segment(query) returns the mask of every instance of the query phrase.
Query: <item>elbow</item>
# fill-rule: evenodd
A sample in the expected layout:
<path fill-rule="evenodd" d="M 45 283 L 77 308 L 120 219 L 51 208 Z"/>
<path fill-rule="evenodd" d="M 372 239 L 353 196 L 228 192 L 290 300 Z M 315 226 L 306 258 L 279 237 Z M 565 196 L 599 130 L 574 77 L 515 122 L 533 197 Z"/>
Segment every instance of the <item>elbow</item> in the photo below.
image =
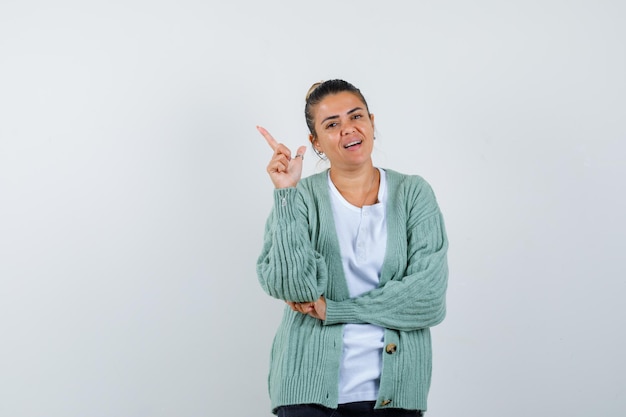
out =
<path fill-rule="evenodd" d="M 317 287 L 314 282 L 308 282 L 287 277 L 283 279 L 275 277 L 265 277 L 259 274 L 259 281 L 263 291 L 271 297 L 285 301 L 302 302 L 309 302 L 316 301 L 321 295 L 321 291 Z"/>
<path fill-rule="evenodd" d="M 447 311 L 446 309 L 445 302 L 441 304 L 441 305 L 437 312 L 434 316 L 431 323 L 428 327 L 433 327 L 441 323 L 445 319 Z"/>
<path fill-rule="evenodd" d="M 419 324 L 412 330 L 416 330 L 433 327 L 439 324 L 445 319 L 446 315 L 446 309 L 445 300 L 441 300 L 431 304 L 430 308 L 420 314 L 416 318 L 416 324 Z"/>
<path fill-rule="evenodd" d="M 437 294 L 431 301 L 431 307 L 429 308 L 430 318 L 428 327 L 433 327 L 441 323 L 445 319 L 447 311 L 446 305 L 445 290 Z"/>

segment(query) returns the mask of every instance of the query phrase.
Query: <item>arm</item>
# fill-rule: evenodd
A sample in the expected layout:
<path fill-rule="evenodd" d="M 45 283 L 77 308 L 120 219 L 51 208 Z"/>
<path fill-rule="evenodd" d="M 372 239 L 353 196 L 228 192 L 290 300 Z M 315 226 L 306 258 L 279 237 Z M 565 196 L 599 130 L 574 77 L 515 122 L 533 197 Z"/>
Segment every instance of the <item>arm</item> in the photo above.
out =
<path fill-rule="evenodd" d="M 262 287 L 271 296 L 291 302 L 313 301 L 318 299 L 327 282 L 325 265 L 321 255 L 314 251 L 309 237 L 306 205 L 296 187 L 301 177 L 303 157 L 307 147 L 301 146 L 293 159 L 291 152 L 284 144 L 278 143 L 264 127 L 256 126 L 274 152 L 267 169 L 275 188 L 274 195 L 274 207 L 267 221 L 262 252 L 257 261 L 257 274 Z"/>
<path fill-rule="evenodd" d="M 274 207 L 266 224 L 264 242 L 262 252 L 257 261 L 257 274 L 262 287 L 270 296 L 287 301 L 300 302 L 308 302 L 317 300 L 326 286 L 327 280 L 327 270 L 324 260 L 320 254 L 314 250 L 309 235 L 306 208 L 301 195 L 296 188 L 284 188 L 274 190 Z"/>
<path fill-rule="evenodd" d="M 345 323 L 369 323 L 392 329 L 407 331 L 430 327 L 440 323 L 445 316 L 445 295 L 447 287 L 448 270 L 447 265 L 447 250 L 448 244 L 443 219 L 429 187 L 425 187 L 421 196 L 421 203 L 410 213 L 406 223 L 407 229 L 407 265 L 403 275 L 399 277 L 395 276 L 380 287 L 357 297 L 341 301 L 326 300 L 326 325 Z"/>

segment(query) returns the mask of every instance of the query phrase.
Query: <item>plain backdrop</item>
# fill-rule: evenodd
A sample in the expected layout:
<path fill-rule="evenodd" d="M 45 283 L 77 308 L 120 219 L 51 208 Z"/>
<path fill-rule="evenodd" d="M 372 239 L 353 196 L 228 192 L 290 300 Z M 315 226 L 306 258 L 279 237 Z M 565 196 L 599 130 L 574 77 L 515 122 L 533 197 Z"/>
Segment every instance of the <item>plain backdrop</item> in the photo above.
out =
<path fill-rule="evenodd" d="M 445 218 L 450 240 L 448 318 L 433 330 L 434 362 L 428 417 L 615 416 L 626 414 L 625 297 L 626 180 L 626 3 L 617 0 L 433 1 L 160 1 L 1 1 L 0 6 L 0 417 L 123 417 L 270 416 L 266 382 L 270 344 L 284 305 L 261 292 L 254 269 L 272 201 L 272 185 L 264 169 L 272 152 L 254 127 L 259 123 L 292 148 L 308 142 L 303 110 L 305 92 L 315 81 L 342 77 L 362 89 L 377 120 L 376 165 L 423 176 L 433 186 Z M 325 169 L 309 149 L 305 161 L 306 175 Z"/>

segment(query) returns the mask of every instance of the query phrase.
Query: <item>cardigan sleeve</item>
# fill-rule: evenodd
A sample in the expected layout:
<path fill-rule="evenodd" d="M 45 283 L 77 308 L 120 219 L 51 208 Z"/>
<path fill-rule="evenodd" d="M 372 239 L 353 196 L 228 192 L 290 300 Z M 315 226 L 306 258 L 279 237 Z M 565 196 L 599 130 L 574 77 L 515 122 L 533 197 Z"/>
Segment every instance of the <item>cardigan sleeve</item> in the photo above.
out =
<path fill-rule="evenodd" d="M 446 311 L 445 299 L 448 275 L 447 254 L 448 243 L 443 218 L 429 186 L 422 188 L 421 199 L 426 198 L 426 204 L 415 205 L 421 207 L 410 212 L 407 221 L 406 245 L 407 249 L 406 268 L 404 275 L 395 277 L 380 287 L 359 296 L 341 301 L 326 300 L 327 306 L 325 325 L 344 323 L 370 323 L 386 328 L 404 331 L 416 330 L 436 325 L 444 319 Z"/>
<path fill-rule="evenodd" d="M 274 207 L 266 223 L 263 247 L 257 262 L 257 273 L 259 281 L 264 291 L 272 297 L 288 301 L 303 302 L 315 301 L 321 296 L 327 282 L 327 269 L 322 255 L 314 250 L 309 233 L 306 206 L 297 188 L 274 189 Z"/>

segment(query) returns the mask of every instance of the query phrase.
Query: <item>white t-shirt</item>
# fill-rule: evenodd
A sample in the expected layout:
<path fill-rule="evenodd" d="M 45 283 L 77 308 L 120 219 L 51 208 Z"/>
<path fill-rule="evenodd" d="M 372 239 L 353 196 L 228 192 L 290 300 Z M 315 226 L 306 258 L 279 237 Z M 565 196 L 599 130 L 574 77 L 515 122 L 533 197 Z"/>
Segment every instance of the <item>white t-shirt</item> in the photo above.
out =
<path fill-rule="evenodd" d="M 355 297 L 378 287 L 387 241 L 386 212 L 386 172 L 380 168 L 380 184 L 377 204 L 359 208 L 346 201 L 328 177 L 334 219 L 342 257 L 344 273 L 351 298 Z M 373 401 L 377 399 L 382 365 L 382 356 L 384 329 L 373 324 L 346 324 L 344 328 L 342 357 L 339 382 L 339 403 L 362 401 Z"/>

